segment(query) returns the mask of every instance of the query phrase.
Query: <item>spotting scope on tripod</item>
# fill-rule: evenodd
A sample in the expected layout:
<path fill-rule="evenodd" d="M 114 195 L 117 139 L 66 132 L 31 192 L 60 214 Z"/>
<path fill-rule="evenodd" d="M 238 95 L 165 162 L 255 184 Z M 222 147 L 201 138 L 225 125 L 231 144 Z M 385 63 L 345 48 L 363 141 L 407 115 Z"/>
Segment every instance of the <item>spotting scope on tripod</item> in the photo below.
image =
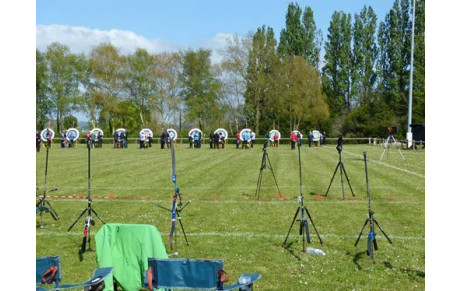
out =
<path fill-rule="evenodd" d="M 267 150 L 270 140 L 268 137 L 264 143 L 262 151 L 263 153 L 260 169 L 257 185 L 255 196 L 256 196 L 259 201 L 260 193 L 260 192 L 263 176 L 263 171 L 268 168 L 271 172 L 275 182 L 278 192 L 279 197 L 282 197 L 273 168 L 270 161 Z M 267 163 L 268 160 L 268 165 Z"/>

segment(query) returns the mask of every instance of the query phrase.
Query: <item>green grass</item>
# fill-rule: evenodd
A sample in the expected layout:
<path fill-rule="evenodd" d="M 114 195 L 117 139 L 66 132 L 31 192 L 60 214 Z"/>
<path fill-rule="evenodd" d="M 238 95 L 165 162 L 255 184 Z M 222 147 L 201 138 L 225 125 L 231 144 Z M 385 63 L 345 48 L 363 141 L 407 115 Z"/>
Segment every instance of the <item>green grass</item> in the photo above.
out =
<path fill-rule="evenodd" d="M 403 151 L 404 161 L 394 147 L 380 162 L 382 147 L 366 145 L 344 145 L 342 158 L 356 197 L 352 197 L 345 180 L 346 200 L 342 200 L 339 172 L 335 178 L 327 198 L 320 196 L 326 191 L 338 161 L 338 155 L 334 145 L 323 147 L 302 147 L 302 184 L 306 203 L 325 246 L 320 245 L 316 236 L 312 230 L 312 246 L 326 251 L 326 257 L 317 257 L 302 253 L 302 237 L 298 235 L 298 222 L 292 230 L 285 249 L 282 245 L 298 205 L 299 185 L 298 153 L 286 145 L 268 149 L 269 158 L 281 190 L 287 200 L 277 200 L 277 190 L 270 170 L 264 170 L 259 202 L 254 196 L 262 157 L 261 144 L 250 150 L 236 150 L 232 144 L 226 150 L 210 150 L 206 144 L 199 150 L 190 149 L 185 145 L 178 145 L 176 152 L 177 181 L 184 201 L 193 200 L 181 216 L 191 245 L 186 247 L 182 233 L 177 233 L 177 246 L 181 257 L 223 259 L 231 281 L 235 281 L 242 272 L 257 272 L 263 275 L 254 288 L 261 290 L 332 290 L 337 289 L 378 290 L 425 289 L 425 151 Z M 162 234 L 164 243 L 167 244 L 170 225 L 170 214 L 154 205 L 158 203 L 169 208 L 174 189 L 171 180 L 171 155 L 169 150 L 160 150 L 158 145 L 151 149 L 139 150 L 135 144 L 126 149 L 113 149 L 107 146 L 91 151 L 91 169 L 92 195 L 96 197 L 93 206 L 106 223 L 145 223 L 155 225 Z M 62 219 L 55 223 L 48 214 L 43 217 L 44 228 L 36 228 L 36 256 L 57 255 L 62 257 L 63 282 L 76 283 L 87 279 L 97 265 L 94 252 L 85 253 L 82 261 L 78 256 L 84 219 L 68 233 L 67 229 L 86 206 L 86 199 L 49 198 Z M 87 195 L 87 150 L 83 144 L 74 149 L 61 149 L 56 145 L 49 151 L 48 188 L 59 188 L 55 195 Z M 370 189 L 375 217 L 393 241 L 391 246 L 377 229 L 379 249 L 375 254 L 375 264 L 365 254 L 367 229 L 357 248 L 353 245 L 367 217 L 367 203 L 363 151 L 367 151 Z M 44 181 L 45 149 L 37 155 L 37 185 L 42 192 Z M 92 228 L 92 238 L 101 225 L 98 220 L 96 226 Z M 111 194 L 117 198 L 102 198 Z"/>

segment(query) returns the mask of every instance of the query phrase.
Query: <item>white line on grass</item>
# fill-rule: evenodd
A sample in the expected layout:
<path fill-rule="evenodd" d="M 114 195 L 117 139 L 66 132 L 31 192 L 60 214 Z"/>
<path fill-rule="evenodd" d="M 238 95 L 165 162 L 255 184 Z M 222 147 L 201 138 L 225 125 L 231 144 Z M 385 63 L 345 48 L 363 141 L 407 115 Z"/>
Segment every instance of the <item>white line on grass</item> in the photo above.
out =
<path fill-rule="evenodd" d="M 258 233 L 236 232 L 230 232 L 232 233 L 224 232 L 205 232 L 191 233 L 187 232 L 187 236 L 206 237 L 218 236 L 231 237 L 256 238 L 285 238 L 287 234 L 274 234 Z M 57 236 L 61 236 L 76 235 L 81 236 L 81 232 L 65 232 L 47 231 L 43 231 L 36 234 L 37 236 L 52 235 Z M 426 239 L 421 236 L 405 236 L 389 235 L 390 239 L 401 240 L 412 240 L 423 241 Z M 319 234 L 323 238 L 331 237 L 332 238 L 345 239 L 356 238 L 356 235 L 346 234 Z M 169 233 L 159 233 L 163 236 L 169 236 Z M 292 235 L 293 238 L 296 235 Z"/>

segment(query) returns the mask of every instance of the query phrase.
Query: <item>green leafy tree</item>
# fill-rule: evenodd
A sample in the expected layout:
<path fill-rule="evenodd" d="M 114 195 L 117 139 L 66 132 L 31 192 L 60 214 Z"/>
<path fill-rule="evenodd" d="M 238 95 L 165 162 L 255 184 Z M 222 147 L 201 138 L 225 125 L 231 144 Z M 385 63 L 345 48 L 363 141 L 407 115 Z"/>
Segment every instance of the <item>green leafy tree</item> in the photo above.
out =
<path fill-rule="evenodd" d="M 302 11 L 297 3 L 289 3 L 286 15 L 286 28 L 281 29 L 280 38 L 280 42 L 278 48 L 278 52 L 284 55 L 292 55 L 305 56 L 306 48 L 305 50 L 306 42 L 305 43 L 306 36 L 305 29 L 302 25 L 301 20 Z"/>
<path fill-rule="evenodd" d="M 307 6 L 304 11 L 303 17 L 302 18 L 302 22 L 304 27 L 305 35 L 305 39 L 304 43 L 305 47 L 304 56 L 309 63 L 319 71 L 320 54 L 322 42 L 322 35 L 321 30 L 317 29 L 313 10 Z"/>
<path fill-rule="evenodd" d="M 414 55 L 413 90 L 413 105 L 412 120 L 414 124 L 425 122 L 425 0 L 416 0 L 415 22 L 414 45 Z"/>
<path fill-rule="evenodd" d="M 182 60 L 183 71 L 180 77 L 182 88 L 181 94 L 184 97 L 188 112 L 188 117 L 189 121 L 198 120 L 199 126 L 201 128 L 214 122 L 219 119 L 220 115 L 219 92 L 221 88 L 221 83 L 215 76 L 212 69 L 210 57 L 212 55 L 210 50 L 199 49 L 198 51 L 187 50 L 184 54 Z"/>
<path fill-rule="evenodd" d="M 68 115 L 64 117 L 63 122 L 63 126 L 65 129 L 77 127 L 78 125 L 78 121 L 76 117 L 72 115 Z"/>
<path fill-rule="evenodd" d="M 36 49 L 36 128 L 41 129 L 45 127 L 48 117 L 52 112 L 51 108 L 52 104 L 48 97 L 48 91 L 49 93 L 48 84 L 48 71 L 46 57 L 43 53 Z"/>

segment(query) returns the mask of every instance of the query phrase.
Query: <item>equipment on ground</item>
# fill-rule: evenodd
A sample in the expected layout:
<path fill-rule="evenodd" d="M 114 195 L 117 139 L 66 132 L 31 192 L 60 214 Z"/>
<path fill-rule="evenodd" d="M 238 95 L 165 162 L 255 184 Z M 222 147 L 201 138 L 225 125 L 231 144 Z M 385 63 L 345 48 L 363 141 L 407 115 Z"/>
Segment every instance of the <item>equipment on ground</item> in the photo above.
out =
<path fill-rule="evenodd" d="M 300 187 L 300 194 L 298 197 L 299 206 L 298 206 L 290 227 L 286 237 L 283 243 L 283 247 L 285 247 L 291 230 L 300 212 L 300 219 L 296 221 L 300 221 L 300 226 L 299 235 L 301 235 L 303 239 L 303 252 L 306 252 L 305 243 L 305 239 L 309 243 L 311 243 L 307 217 L 310 221 L 319 239 L 321 245 L 323 245 L 321 238 L 314 224 L 311 216 L 307 208 L 306 202 L 304 206 L 304 202 L 302 184 L 301 158 L 300 145 L 298 142 L 297 147 L 298 147 L 299 165 Z"/>
<path fill-rule="evenodd" d="M 263 155 L 261 164 L 260 169 L 257 185 L 255 197 L 256 195 L 258 200 L 259 200 L 261 184 L 262 184 L 263 172 L 266 168 L 270 169 L 274 179 L 278 192 L 279 197 L 281 197 L 282 196 L 277 182 L 275 174 L 268 155 L 267 148 L 269 141 L 269 139 L 267 139 L 263 146 Z M 268 164 L 267 166 L 267 162 L 268 160 Z"/>
<path fill-rule="evenodd" d="M 339 137 L 337 141 L 337 146 L 336 148 L 339 154 L 339 161 L 336 167 L 325 195 L 323 196 L 327 196 L 333 181 L 338 169 L 340 168 L 341 183 L 342 189 L 342 196 L 343 200 L 345 199 L 344 188 L 343 174 L 345 174 L 348 184 L 352 194 L 352 197 L 356 195 L 354 194 L 351 186 L 350 181 L 346 172 L 345 167 L 342 161 L 343 137 Z"/>
<path fill-rule="evenodd" d="M 368 234 L 367 247 L 367 254 L 374 262 L 373 250 L 379 250 L 377 245 L 375 229 L 374 224 L 378 227 L 387 239 L 390 244 L 392 244 L 392 242 L 374 217 L 374 213 L 371 209 L 371 205 L 368 176 L 366 151 L 364 151 L 363 155 L 364 155 L 365 170 L 366 176 L 366 183 L 368 203 L 368 217 L 365 222 L 357 239 L 354 245 L 356 247 L 365 228 L 369 222 L 370 230 Z"/>
<path fill-rule="evenodd" d="M 88 153 L 88 194 L 87 198 L 88 202 L 87 208 L 82 211 L 80 215 L 67 230 L 69 232 L 85 213 L 87 213 L 87 218 L 86 216 L 85 223 L 83 233 L 83 237 L 81 249 L 81 254 L 87 251 L 92 251 L 91 247 L 90 226 L 96 224 L 92 216 L 93 212 L 99 220 L 104 224 L 105 223 L 95 210 L 92 207 L 91 184 L 91 158 L 90 160 L 91 152 L 91 148 L 90 144 L 87 145 Z M 88 243 L 88 249 L 86 246 Z"/>
<path fill-rule="evenodd" d="M 172 180 L 174 184 L 174 193 L 172 207 L 173 208 L 169 209 L 157 204 L 155 205 L 170 212 L 171 212 L 171 216 L 172 222 L 169 239 L 170 245 L 170 249 L 173 250 L 173 238 L 176 233 L 176 221 L 178 220 L 182 231 L 184 235 L 187 245 L 189 245 L 180 215 L 180 214 L 191 201 L 188 201 L 184 206 L 182 203 L 181 196 L 177 184 L 177 180 L 175 162 L 175 152 L 174 148 L 173 139 L 171 138 L 170 142 L 172 158 Z"/>

